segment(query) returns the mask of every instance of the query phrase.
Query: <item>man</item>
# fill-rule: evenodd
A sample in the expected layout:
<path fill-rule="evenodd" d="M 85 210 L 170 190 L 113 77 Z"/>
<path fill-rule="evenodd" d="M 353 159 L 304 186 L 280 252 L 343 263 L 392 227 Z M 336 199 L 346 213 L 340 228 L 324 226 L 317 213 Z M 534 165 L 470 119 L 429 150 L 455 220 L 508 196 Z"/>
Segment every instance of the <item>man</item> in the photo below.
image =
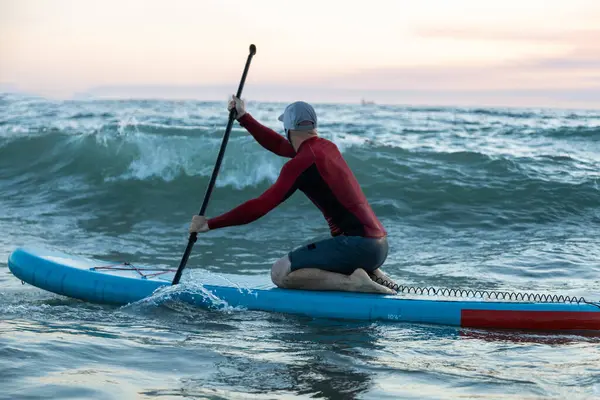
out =
<path fill-rule="evenodd" d="M 287 139 L 256 121 L 246 110 L 243 100 L 233 96 L 228 107 L 230 111 L 235 108 L 237 121 L 250 132 L 263 147 L 280 156 L 291 158 L 283 167 L 277 181 L 259 197 L 248 201 L 222 215 L 207 220 L 204 216 L 194 215 L 189 231 L 201 233 L 209 230 L 249 223 L 265 215 L 298 190 L 302 191 L 322 212 L 329 225 L 332 238 L 297 248 L 280 259 L 272 266 L 271 277 L 274 284 L 281 288 L 315 290 L 331 290 L 395 294 L 393 290 L 374 281 L 369 275 L 375 279 L 392 281 L 379 270 L 387 257 L 388 247 L 386 231 L 372 210 L 356 179 L 334 143 L 317 135 L 317 117 L 312 105 L 299 101 L 288 105 L 279 119 L 283 124 Z"/>

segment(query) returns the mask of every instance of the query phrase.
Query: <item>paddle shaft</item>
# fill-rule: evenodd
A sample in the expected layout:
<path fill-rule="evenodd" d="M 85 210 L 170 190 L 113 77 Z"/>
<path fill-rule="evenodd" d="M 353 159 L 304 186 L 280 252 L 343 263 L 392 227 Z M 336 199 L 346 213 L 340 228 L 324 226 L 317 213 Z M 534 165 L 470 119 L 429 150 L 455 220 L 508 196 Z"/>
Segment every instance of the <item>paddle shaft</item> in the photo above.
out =
<path fill-rule="evenodd" d="M 228 122 L 223 139 L 207 190 L 206 191 L 199 215 L 204 216 L 207 208 L 209 200 L 213 190 L 222 161 L 236 114 L 236 110 L 234 107 L 230 112 Z M 195 232 L 190 234 L 188 243 L 172 283 L 172 285 L 178 284 L 189 257 L 194 244 L 197 239 L 197 233 Z M 249 53 L 237 92 L 236 97 L 240 98 L 242 93 L 246 78 L 252 58 L 256 53 L 256 48 L 254 44 L 250 45 Z"/>

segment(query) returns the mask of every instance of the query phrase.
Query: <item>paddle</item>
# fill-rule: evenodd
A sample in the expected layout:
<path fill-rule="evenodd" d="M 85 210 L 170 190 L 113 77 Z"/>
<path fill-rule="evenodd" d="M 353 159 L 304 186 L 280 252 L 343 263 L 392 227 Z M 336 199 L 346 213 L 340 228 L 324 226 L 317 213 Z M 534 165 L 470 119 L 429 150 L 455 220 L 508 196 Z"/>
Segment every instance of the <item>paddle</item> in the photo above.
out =
<path fill-rule="evenodd" d="M 236 111 L 234 107 L 230 112 L 228 122 L 220 149 L 214 169 L 199 213 L 200 217 L 204 215 L 218 174 L 233 123 L 236 115 Z M 197 239 L 197 233 L 193 232 L 189 237 L 188 243 L 172 283 L 172 285 L 178 284 L 191 252 L 193 246 Z M 252 58 L 256 53 L 256 46 L 252 43 L 249 48 L 249 53 L 241 79 L 236 96 L 240 98 Z"/>

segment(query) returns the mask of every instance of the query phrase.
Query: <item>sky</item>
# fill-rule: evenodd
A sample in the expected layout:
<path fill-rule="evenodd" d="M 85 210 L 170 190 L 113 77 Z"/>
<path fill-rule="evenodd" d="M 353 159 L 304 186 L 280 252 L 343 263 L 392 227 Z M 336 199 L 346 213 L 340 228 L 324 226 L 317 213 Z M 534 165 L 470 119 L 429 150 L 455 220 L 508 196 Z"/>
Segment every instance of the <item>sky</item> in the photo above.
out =
<path fill-rule="evenodd" d="M 251 65 L 243 97 L 259 101 L 289 101 L 293 100 L 359 102 L 364 98 L 375 102 L 423 105 L 489 105 L 539 107 L 600 108 L 600 0 L 393 0 L 345 1 L 329 0 L 278 1 L 266 0 L 0 0 L 0 90 L 23 91 L 53 98 L 70 98 L 83 96 L 189 98 L 221 101 L 236 90 L 251 42 L 259 49 Z"/>

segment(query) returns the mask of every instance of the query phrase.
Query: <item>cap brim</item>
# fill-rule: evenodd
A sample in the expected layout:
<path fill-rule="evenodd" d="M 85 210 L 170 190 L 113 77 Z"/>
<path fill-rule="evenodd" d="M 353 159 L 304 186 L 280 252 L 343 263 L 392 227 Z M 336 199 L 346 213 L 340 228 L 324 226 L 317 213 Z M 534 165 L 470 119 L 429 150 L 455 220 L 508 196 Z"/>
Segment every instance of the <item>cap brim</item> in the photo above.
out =
<path fill-rule="evenodd" d="M 278 118 L 279 121 L 283 122 L 284 114 L 281 114 Z"/>

